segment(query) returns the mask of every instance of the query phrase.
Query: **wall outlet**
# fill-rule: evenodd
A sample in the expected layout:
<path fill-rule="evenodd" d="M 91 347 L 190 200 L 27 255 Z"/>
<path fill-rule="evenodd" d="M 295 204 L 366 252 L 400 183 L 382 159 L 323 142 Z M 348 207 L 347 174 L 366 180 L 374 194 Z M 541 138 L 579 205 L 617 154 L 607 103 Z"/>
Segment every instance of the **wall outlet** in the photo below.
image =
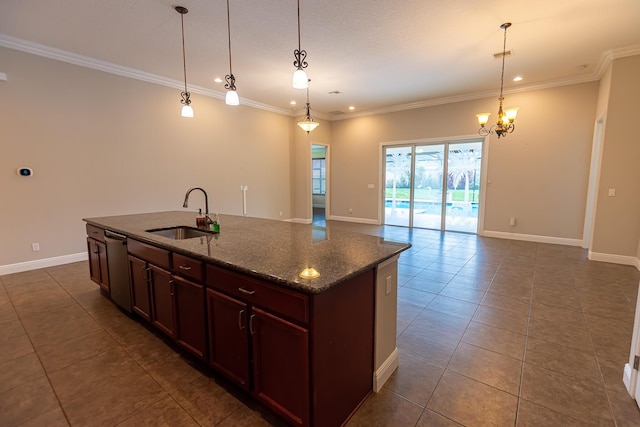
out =
<path fill-rule="evenodd" d="M 351 208 L 349 208 L 349 214 L 352 214 L 353 213 L 353 209 Z"/>
<path fill-rule="evenodd" d="M 368 188 L 370 189 L 374 189 L 375 188 L 374 184 L 368 184 Z"/>
<path fill-rule="evenodd" d="M 515 217 L 510 217 L 510 218 L 509 222 L 510 226 L 514 226 L 516 225 L 516 221 Z"/>
<path fill-rule="evenodd" d="M 388 295 L 390 294 L 392 290 L 392 286 L 393 282 L 392 280 L 392 276 L 388 276 L 387 278 L 386 276 L 386 287 L 385 292 L 386 290 L 386 295 Z"/>
<path fill-rule="evenodd" d="M 39 243 L 32 243 L 32 251 L 34 251 L 35 252 L 40 250 L 40 246 Z"/>
<path fill-rule="evenodd" d="M 283 216 L 283 212 L 281 210 L 279 213 L 280 218 L 281 217 Z"/>
<path fill-rule="evenodd" d="M 614 197 L 616 194 L 616 190 L 614 189 L 608 189 L 608 196 L 610 197 Z"/>

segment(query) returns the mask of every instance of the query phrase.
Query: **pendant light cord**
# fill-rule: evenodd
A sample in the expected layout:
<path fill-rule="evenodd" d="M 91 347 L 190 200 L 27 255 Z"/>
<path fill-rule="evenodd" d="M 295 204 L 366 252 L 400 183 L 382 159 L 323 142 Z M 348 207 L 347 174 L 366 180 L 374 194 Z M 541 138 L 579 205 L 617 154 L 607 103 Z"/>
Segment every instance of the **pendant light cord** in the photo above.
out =
<path fill-rule="evenodd" d="M 229 57 L 229 63 L 230 73 L 228 74 L 232 75 L 232 63 L 231 46 L 230 25 L 230 17 L 229 4 L 229 0 L 227 0 L 227 10 L 228 30 L 228 37 Z"/>
<path fill-rule="evenodd" d="M 502 62 L 501 83 L 500 94 L 500 98 L 504 97 L 503 96 L 504 71 L 505 65 L 506 49 L 507 29 L 510 25 L 503 24 L 504 30 L 503 49 Z"/>
<path fill-rule="evenodd" d="M 185 94 L 187 91 L 187 86 L 186 65 L 185 45 L 184 38 L 184 19 L 183 21 L 184 13 L 180 11 L 181 15 L 181 26 L 182 42 L 183 64 L 184 81 L 185 85 Z"/>
<path fill-rule="evenodd" d="M 300 0 L 297 0 L 297 13 L 298 33 L 298 40 L 299 42 L 298 51 L 301 51 L 301 41 L 300 22 Z"/>

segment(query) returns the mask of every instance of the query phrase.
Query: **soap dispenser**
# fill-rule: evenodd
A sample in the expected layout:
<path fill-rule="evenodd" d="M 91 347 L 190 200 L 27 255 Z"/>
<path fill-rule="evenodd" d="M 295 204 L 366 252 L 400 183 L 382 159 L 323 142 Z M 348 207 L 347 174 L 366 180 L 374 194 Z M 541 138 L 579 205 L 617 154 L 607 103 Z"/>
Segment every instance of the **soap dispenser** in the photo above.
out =
<path fill-rule="evenodd" d="M 203 229 L 206 228 L 207 223 L 206 222 L 206 216 L 202 214 L 202 209 L 199 209 L 198 211 L 198 215 L 196 218 L 196 222 L 197 228 Z"/>
<path fill-rule="evenodd" d="M 212 231 L 215 233 L 219 233 L 220 231 L 220 222 L 219 215 L 216 213 L 214 213 L 212 217 Z"/>

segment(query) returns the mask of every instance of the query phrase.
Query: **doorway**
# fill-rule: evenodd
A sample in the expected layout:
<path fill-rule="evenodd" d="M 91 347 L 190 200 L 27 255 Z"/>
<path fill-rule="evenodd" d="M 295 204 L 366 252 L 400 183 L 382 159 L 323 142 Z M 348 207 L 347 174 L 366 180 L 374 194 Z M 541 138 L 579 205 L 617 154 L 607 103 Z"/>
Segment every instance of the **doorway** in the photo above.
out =
<path fill-rule="evenodd" d="M 315 225 L 326 226 L 327 198 L 327 162 L 328 146 L 317 144 L 312 144 L 311 149 L 311 177 L 312 181 L 311 185 L 312 191 L 312 223 Z"/>
<path fill-rule="evenodd" d="M 458 141 L 387 146 L 383 146 L 385 194 L 384 201 L 384 224 L 401 226 L 473 233 L 478 233 L 478 206 L 480 197 L 483 139 L 476 139 L 467 141 Z"/>

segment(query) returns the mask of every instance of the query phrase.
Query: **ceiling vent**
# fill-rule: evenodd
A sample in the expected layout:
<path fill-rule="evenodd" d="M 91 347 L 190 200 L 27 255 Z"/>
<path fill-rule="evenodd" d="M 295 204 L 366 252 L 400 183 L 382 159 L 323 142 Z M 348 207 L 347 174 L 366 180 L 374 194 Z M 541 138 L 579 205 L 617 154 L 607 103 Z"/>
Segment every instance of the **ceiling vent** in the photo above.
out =
<path fill-rule="evenodd" d="M 345 114 L 345 112 L 337 110 L 333 110 L 335 111 L 330 111 L 329 114 L 334 115 L 341 115 Z"/>
<path fill-rule="evenodd" d="M 503 56 L 503 52 L 497 52 L 499 53 L 494 53 L 493 55 L 495 59 L 501 59 Z M 513 54 L 512 50 L 509 50 L 504 52 L 504 56 L 507 57 L 513 56 Z"/>

